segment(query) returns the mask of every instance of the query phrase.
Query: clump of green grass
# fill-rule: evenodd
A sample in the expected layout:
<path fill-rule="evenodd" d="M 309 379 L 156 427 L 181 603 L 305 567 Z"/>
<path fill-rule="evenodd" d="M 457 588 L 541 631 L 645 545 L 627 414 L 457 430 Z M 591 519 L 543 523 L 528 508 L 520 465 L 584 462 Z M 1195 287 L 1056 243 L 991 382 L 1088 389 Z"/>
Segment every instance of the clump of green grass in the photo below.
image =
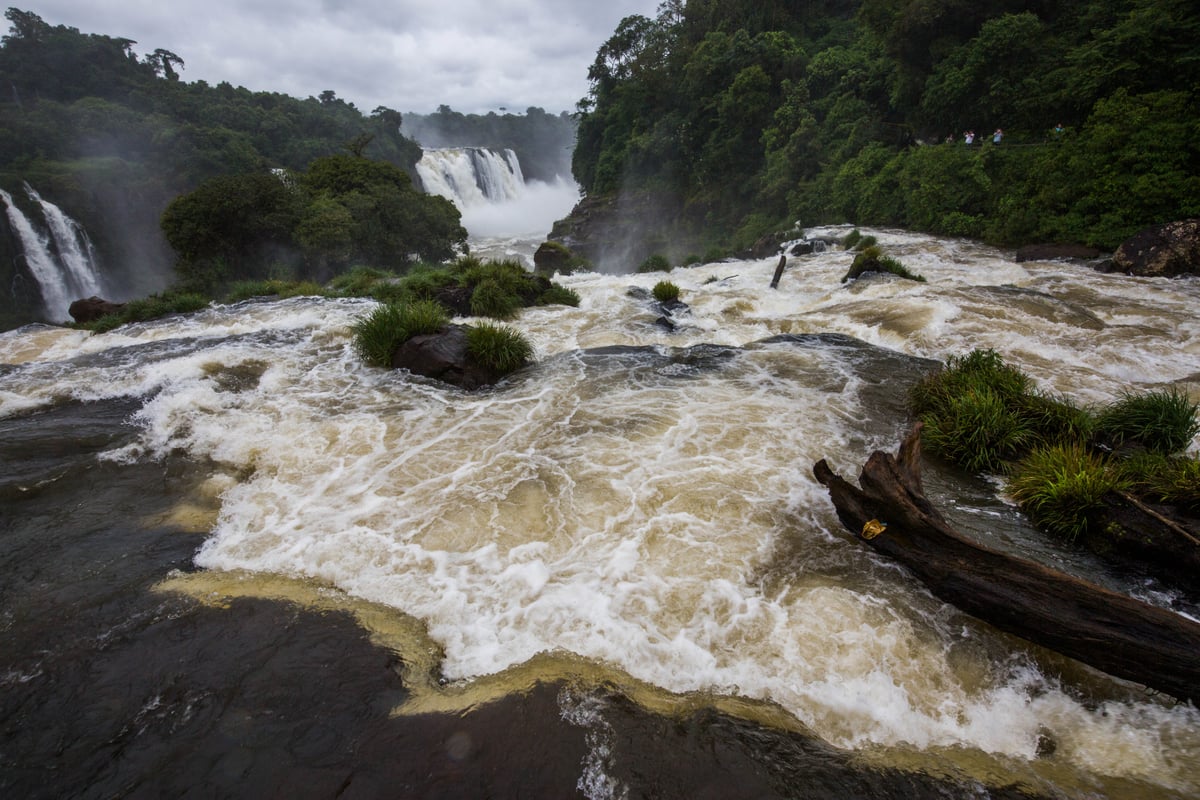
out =
<path fill-rule="evenodd" d="M 863 237 L 863 235 L 859 229 L 855 228 L 844 237 L 842 243 L 843 249 L 848 250 L 853 249 Z"/>
<path fill-rule="evenodd" d="M 341 295 L 348 297 L 361 297 L 374 296 L 374 290 L 379 284 L 394 281 L 397 277 L 395 273 L 375 268 L 360 265 L 354 267 L 347 271 L 336 276 L 330 283 L 330 288 Z"/>
<path fill-rule="evenodd" d="M 79 326 L 97 333 L 105 333 L 127 323 L 152 320 L 173 314 L 190 313 L 206 308 L 211 300 L 203 294 L 188 292 L 167 292 L 160 295 L 155 295 L 129 301 L 116 314 L 110 314 L 92 322 Z"/>
<path fill-rule="evenodd" d="M 499 280 L 495 278 L 488 277 L 479 282 L 473 289 L 470 299 L 471 314 L 505 320 L 516 316 L 522 306 L 521 298 Z"/>
<path fill-rule="evenodd" d="M 368 316 L 358 321 L 352 326 L 355 350 L 364 361 L 373 366 L 390 367 L 393 353 L 403 343 L 414 336 L 438 332 L 449 323 L 449 315 L 441 305 L 433 301 L 424 300 L 405 304 L 387 304 L 379 306 Z"/>
<path fill-rule="evenodd" d="M 1005 465 L 1038 444 L 1063 438 L 1081 439 L 1088 426 L 1087 414 L 1066 402 L 1036 393 L 1030 378 L 1016 368 L 1006 364 L 995 350 L 976 349 L 963 356 L 950 357 L 944 368 L 926 376 L 911 388 L 908 399 L 910 409 L 925 425 L 925 440 L 932 451 L 971 471 L 1003 472 Z"/>
<path fill-rule="evenodd" d="M 498 375 L 508 374 L 530 362 L 533 354 L 532 345 L 523 333 L 509 326 L 489 323 L 483 323 L 469 327 L 467 331 L 467 353 L 480 365 Z"/>
<path fill-rule="evenodd" d="M 553 284 L 538 297 L 537 305 L 564 305 L 574 307 L 578 307 L 581 301 L 579 294 L 573 290 L 562 286 L 559 284 Z"/>
<path fill-rule="evenodd" d="M 933 451 L 972 472 L 1001 472 L 1007 463 L 1026 449 L 1033 439 L 1033 432 L 1025 421 L 1008 406 L 997 392 L 983 386 L 965 393 L 948 397 L 936 414 L 929 415 L 925 422 L 924 439 Z"/>
<path fill-rule="evenodd" d="M 863 248 L 858 252 L 847 273 L 841 278 L 843 283 L 855 279 L 868 272 L 888 272 L 907 279 L 919 282 L 927 282 L 924 277 L 909 270 L 898 260 L 884 254 L 879 246 L 873 244 Z M 867 239 L 872 237 L 865 237 L 860 244 Z"/>
<path fill-rule="evenodd" d="M 281 298 L 286 298 L 302 296 L 327 296 L 328 292 L 324 288 L 312 281 L 301 281 L 274 279 L 239 281 L 231 284 L 225 298 L 225 303 L 233 303 L 255 297 L 277 296 Z"/>
<path fill-rule="evenodd" d="M 1173 388 L 1139 395 L 1126 393 L 1116 402 L 1100 410 L 1096 420 L 1095 434 L 1098 439 L 1114 446 L 1131 445 L 1143 447 L 1153 452 L 1168 455 L 1184 451 L 1200 430 L 1197 414 L 1200 404 L 1191 401 L 1185 392 Z"/>
<path fill-rule="evenodd" d="M 1008 482 L 1008 491 L 1038 528 L 1071 541 L 1087 532 L 1105 506 L 1104 498 L 1109 492 L 1127 489 L 1127 482 L 1115 471 L 1108 469 L 1105 461 L 1078 443 L 1062 443 L 1035 450 L 1017 464 Z"/>
<path fill-rule="evenodd" d="M 1194 513 L 1200 511 L 1200 457 L 1169 456 L 1147 451 L 1116 461 L 1115 466 L 1122 480 L 1126 481 L 1134 492 L 1154 502 L 1173 504 Z"/>
<path fill-rule="evenodd" d="M 877 238 L 873 235 L 864 235 L 854 244 L 854 249 L 860 251 L 864 250 L 868 248 L 877 246 Z"/>
<path fill-rule="evenodd" d="M 1132 493 L 1150 501 L 1200 511 L 1200 458 L 1179 456 L 1199 430 L 1198 406 L 1179 390 L 1124 395 L 1117 402 L 1097 410 L 1083 409 L 1064 398 L 1036 392 L 1030 379 L 991 350 L 974 350 L 964 356 L 950 358 L 944 368 L 925 377 L 910 390 L 909 409 L 925 423 L 924 440 L 932 451 L 973 472 L 1007 473 L 1008 490 L 1038 528 L 1071 540 L 1085 533 L 1090 547 L 1099 548 L 1113 534 L 1104 523 L 1107 505 L 1104 497 L 1111 492 Z"/>
<path fill-rule="evenodd" d="M 975 349 L 963 356 L 951 356 L 943 368 L 927 375 L 912 388 L 909 395 L 910 408 L 919 416 L 938 411 L 950 398 L 983 388 L 987 388 L 997 393 L 1005 401 L 1013 401 L 1030 392 L 1032 385 L 1032 380 L 1018 369 L 1006 364 L 996 351 L 989 349 Z"/>
<path fill-rule="evenodd" d="M 652 288 L 652 294 L 655 299 L 660 302 L 670 302 L 678 300 L 680 293 L 679 287 L 673 283 L 668 281 L 660 281 Z"/>
<path fill-rule="evenodd" d="M 671 265 L 667 258 L 660 254 L 654 254 L 645 259 L 637 268 L 637 273 L 668 272 L 671 270 Z"/>

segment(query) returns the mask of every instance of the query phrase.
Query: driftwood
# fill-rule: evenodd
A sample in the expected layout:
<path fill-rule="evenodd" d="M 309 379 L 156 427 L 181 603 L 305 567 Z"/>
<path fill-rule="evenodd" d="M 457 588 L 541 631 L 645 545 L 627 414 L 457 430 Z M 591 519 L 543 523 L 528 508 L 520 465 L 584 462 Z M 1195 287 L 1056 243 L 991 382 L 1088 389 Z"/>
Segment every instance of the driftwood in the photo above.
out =
<path fill-rule="evenodd" d="M 1114 592 L 1031 561 L 1003 554 L 972 542 L 955 531 L 924 496 L 920 475 L 920 424 L 903 441 L 896 457 L 878 450 L 869 457 L 859 477 L 861 489 L 840 478 L 823 459 L 814 466 L 815 477 L 827 487 L 841 523 L 876 550 L 903 564 L 925 583 L 936 596 L 999 629 L 1078 660 L 1110 674 L 1200 704 L 1200 625 L 1169 611 Z"/>

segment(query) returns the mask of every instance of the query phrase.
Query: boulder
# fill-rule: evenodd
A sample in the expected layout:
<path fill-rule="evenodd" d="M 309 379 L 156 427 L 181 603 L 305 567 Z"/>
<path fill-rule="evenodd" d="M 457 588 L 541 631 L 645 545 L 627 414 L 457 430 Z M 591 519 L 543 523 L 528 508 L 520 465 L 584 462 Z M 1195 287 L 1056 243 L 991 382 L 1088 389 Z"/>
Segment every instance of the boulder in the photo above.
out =
<path fill-rule="evenodd" d="M 1114 254 L 1113 261 L 1117 270 L 1138 276 L 1167 277 L 1200 273 L 1200 217 L 1151 227 L 1141 231 L 1122 244 Z"/>
<path fill-rule="evenodd" d="M 569 248 L 559 242 L 547 241 L 541 244 L 534 254 L 533 258 L 536 272 L 551 274 L 558 272 L 565 274 L 569 272 L 572 254 Z"/>
<path fill-rule="evenodd" d="M 1033 244 L 1018 248 L 1015 255 L 1015 262 L 1054 260 L 1059 259 L 1079 259 L 1088 260 L 1095 259 L 1101 256 L 1101 251 L 1096 248 L 1074 244 Z"/>
<path fill-rule="evenodd" d="M 466 327 L 461 325 L 451 325 L 436 333 L 414 336 L 399 346 L 392 355 L 392 367 L 406 369 L 413 373 L 438 380 L 470 390 L 495 383 L 501 377 L 475 363 L 468 354 Z"/>
<path fill-rule="evenodd" d="M 108 315 L 118 313 L 123 308 L 124 304 L 110 302 L 97 296 L 73 301 L 70 305 L 68 311 L 77 323 L 86 323 L 94 321 Z"/>

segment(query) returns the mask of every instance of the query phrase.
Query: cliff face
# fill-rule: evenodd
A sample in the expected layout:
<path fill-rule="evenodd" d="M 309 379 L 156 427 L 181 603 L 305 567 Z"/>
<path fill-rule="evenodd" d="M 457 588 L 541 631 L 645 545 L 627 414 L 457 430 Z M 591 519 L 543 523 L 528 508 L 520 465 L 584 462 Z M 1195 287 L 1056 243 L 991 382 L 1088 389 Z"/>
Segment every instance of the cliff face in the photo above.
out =
<path fill-rule="evenodd" d="M 86 171 L 28 176 L 30 185 L 84 229 L 94 250 L 107 300 L 124 300 L 163 291 L 172 280 L 174 257 L 158 224 L 163 210 L 175 193 L 154 181 L 146 182 L 124 165 L 115 169 L 111 167 L 100 172 Z M 40 289 L 29 270 L 24 249 L 6 214 L 0 214 L 0 329 L 10 329 L 29 322 L 44 321 Z M 36 229 L 42 230 L 45 222 L 38 207 L 27 203 L 22 181 L 4 183 L 15 202 Z"/>
<path fill-rule="evenodd" d="M 698 255 L 702 247 L 702 237 L 679 217 L 669 201 L 648 192 L 586 196 L 574 207 L 569 215 L 555 224 L 548 238 L 561 243 L 593 263 L 598 271 L 613 273 L 634 272 L 642 262 L 652 255 L 663 255 L 673 264 L 683 263 L 690 255 Z"/>

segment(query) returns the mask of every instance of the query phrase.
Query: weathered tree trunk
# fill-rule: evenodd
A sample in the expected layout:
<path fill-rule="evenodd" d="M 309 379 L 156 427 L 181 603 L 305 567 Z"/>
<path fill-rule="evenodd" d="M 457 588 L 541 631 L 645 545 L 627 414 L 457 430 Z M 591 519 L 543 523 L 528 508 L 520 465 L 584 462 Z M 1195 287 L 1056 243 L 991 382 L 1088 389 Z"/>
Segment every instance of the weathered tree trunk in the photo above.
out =
<path fill-rule="evenodd" d="M 1106 672 L 1193 702 L 1200 702 L 1200 625 L 1166 610 L 1133 599 L 1041 565 L 983 547 L 958 534 L 924 496 L 920 476 L 920 424 L 904 440 L 896 457 L 878 450 L 869 457 L 859 477 L 861 489 L 840 478 L 822 459 L 814 467 L 814 475 L 828 489 L 842 523 L 878 551 L 899 561 L 919 577 L 935 595 L 999 629 L 1078 660 Z"/>

